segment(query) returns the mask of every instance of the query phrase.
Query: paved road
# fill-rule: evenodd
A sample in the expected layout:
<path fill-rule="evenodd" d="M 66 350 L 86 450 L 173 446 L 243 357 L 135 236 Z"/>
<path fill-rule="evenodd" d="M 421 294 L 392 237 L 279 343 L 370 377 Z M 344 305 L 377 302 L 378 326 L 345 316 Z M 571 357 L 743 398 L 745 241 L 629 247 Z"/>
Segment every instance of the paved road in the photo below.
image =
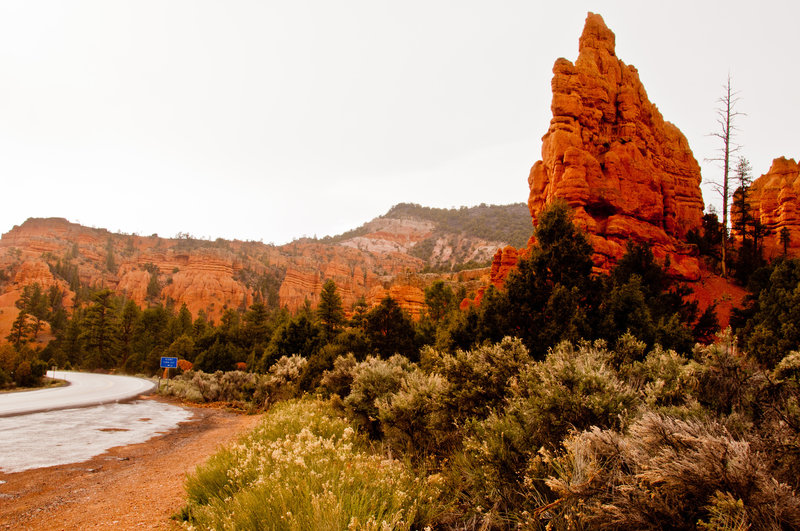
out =
<path fill-rule="evenodd" d="M 70 385 L 63 387 L 21 392 L 0 394 L 0 417 L 71 408 L 118 402 L 132 399 L 152 390 L 154 383 L 143 379 L 125 376 L 95 374 L 61 371 L 57 371 L 55 377 L 69 381 Z M 48 375 L 53 376 L 51 371 Z"/>

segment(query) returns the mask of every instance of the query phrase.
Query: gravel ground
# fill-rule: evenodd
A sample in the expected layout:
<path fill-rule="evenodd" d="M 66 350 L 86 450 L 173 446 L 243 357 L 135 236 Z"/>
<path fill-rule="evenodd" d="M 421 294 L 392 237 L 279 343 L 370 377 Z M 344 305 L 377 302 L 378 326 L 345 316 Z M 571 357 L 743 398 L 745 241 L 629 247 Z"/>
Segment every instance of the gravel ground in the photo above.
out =
<path fill-rule="evenodd" d="M 174 430 L 143 443 L 117 447 L 84 462 L 36 469 L 15 473 L 0 473 L 0 529 L 68 530 L 75 529 L 178 529 L 179 525 L 170 518 L 180 510 L 185 498 L 183 486 L 186 474 L 202 463 L 222 445 L 235 441 L 238 436 L 255 426 L 260 417 L 242 415 L 219 409 L 205 408 L 190 408 L 194 417 Z"/>

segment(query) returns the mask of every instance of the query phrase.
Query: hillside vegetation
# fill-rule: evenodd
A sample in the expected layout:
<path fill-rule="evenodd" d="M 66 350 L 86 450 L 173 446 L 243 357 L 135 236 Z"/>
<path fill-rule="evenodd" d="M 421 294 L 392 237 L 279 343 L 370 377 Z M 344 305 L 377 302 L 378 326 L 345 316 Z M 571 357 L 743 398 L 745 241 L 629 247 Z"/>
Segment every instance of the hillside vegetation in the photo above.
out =
<path fill-rule="evenodd" d="M 401 203 L 391 208 L 384 217 L 409 217 L 428 220 L 436 223 L 439 231 L 466 235 L 491 241 L 500 241 L 519 248 L 525 246 L 532 233 L 532 228 L 529 209 L 524 203 L 518 203 L 507 205 L 490 205 L 482 204 L 477 206 L 446 209 L 426 207 L 409 203 Z"/>
<path fill-rule="evenodd" d="M 377 219 L 394 218 L 407 218 L 430 221 L 436 224 L 435 235 L 454 234 L 496 242 L 501 242 L 518 247 L 524 247 L 532 233 L 530 213 L 526 204 L 520 203 L 505 205 L 489 205 L 483 204 L 472 207 L 449 208 L 451 209 L 427 207 L 411 203 L 401 203 L 394 206 L 385 214 Z M 370 233 L 370 222 L 360 227 L 336 236 L 324 238 L 323 241 L 337 243 L 355 237 Z"/>

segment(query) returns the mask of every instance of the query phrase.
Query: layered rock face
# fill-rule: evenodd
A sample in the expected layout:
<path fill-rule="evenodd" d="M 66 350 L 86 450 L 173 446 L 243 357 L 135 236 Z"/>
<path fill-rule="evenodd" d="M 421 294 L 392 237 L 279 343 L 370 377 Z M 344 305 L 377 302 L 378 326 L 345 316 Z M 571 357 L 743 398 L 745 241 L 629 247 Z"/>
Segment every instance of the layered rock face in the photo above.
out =
<path fill-rule="evenodd" d="M 795 160 L 782 157 L 774 160 L 768 172 L 754 181 L 747 191 L 746 199 L 750 209 L 749 215 L 760 221 L 768 231 L 763 240 L 764 257 L 769 259 L 784 253 L 784 246 L 780 236 L 782 230 L 786 229 L 789 239 L 787 243 L 787 254 L 794 256 L 800 255 L 800 166 Z M 739 214 L 735 210 L 731 213 L 734 217 Z"/>
<path fill-rule="evenodd" d="M 683 134 L 672 124 L 665 121 L 656 107 L 649 100 L 635 68 L 625 64 L 615 56 L 615 35 L 608 29 L 600 16 L 589 13 L 579 44 L 579 57 L 574 63 L 562 58 L 554 63 L 552 84 L 553 96 L 551 108 L 553 117 L 542 144 L 542 159 L 533 165 L 529 178 L 530 193 L 528 205 L 535 224 L 540 213 L 553 201 L 564 200 L 573 208 L 575 223 L 586 231 L 595 250 L 594 259 L 597 272 L 607 272 L 624 253 L 628 240 L 650 243 L 657 259 L 665 263 L 668 259 L 668 273 L 675 278 L 694 281 L 700 278 L 699 263 L 691 247 L 684 243 L 688 232 L 701 226 L 704 205 L 700 189 L 700 169 Z"/>
<path fill-rule="evenodd" d="M 153 302 L 173 301 L 178 307 L 185 303 L 195 317 L 201 310 L 217 323 L 225 308 L 244 309 L 260 297 L 268 298 L 266 285 L 277 299 L 270 302 L 294 311 L 307 302 L 316 307 L 324 282 L 329 279 L 335 282 L 347 311 L 362 297 L 370 307 L 376 305 L 388 294 L 414 317 L 419 317 L 424 310 L 424 289 L 437 279 L 475 289 L 483 283 L 487 269 L 450 274 L 421 274 L 426 262 L 397 249 L 407 249 L 429 234 L 426 223 L 381 221 L 381 231 L 368 234 L 370 240 L 378 241 L 379 245 L 360 249 L 350 241 L 334 244 L 311 241 L 300 241 L 278 247 L 257 242 L 195 240 L 190 238 L 171 239 L 112 233 L 106 230 L 84 227 L 61 218 L 29 219 L 5 234 L 0 241 L 0 341 L 7 335 L 18 311 L 14 305 L 25 285 L 37 283 L 46 289 L 55 284 L 65 293 L 63 304 L 71 309 L 75 295 L 69 287 L 78 284 L 96 289 L 106 287 L 144 307 Z M 399 246 L 385 245 L 392 240 Z"/>

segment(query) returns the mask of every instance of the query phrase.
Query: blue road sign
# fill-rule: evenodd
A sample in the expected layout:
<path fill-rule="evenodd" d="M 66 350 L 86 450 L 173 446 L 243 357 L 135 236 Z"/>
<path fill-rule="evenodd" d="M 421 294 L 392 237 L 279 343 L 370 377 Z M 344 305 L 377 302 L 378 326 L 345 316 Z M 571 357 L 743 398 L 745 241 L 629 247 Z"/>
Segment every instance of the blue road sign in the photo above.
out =
<path fill-rule="evenodd" d="M 177 368 L 177 364 L 178 358 L 176 357 L 161 357 L 160 367 L 163 368 Z"/>

